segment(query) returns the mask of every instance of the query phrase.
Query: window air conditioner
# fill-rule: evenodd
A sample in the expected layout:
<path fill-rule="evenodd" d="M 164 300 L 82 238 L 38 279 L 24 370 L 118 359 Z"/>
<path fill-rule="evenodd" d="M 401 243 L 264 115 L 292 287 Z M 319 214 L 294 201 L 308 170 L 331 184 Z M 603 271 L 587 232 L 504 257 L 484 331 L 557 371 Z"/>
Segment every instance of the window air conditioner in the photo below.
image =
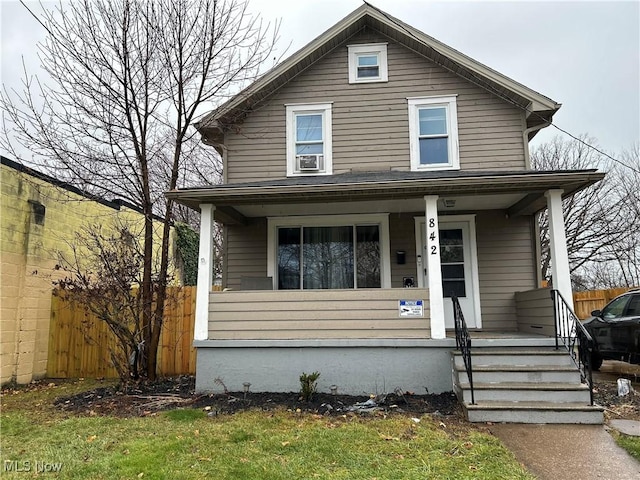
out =
<path fill-rule="evenodd" d="M 312 154 L 310 155 L 297 155 L 296 157 L 298 164 L 298 169 L 301 171 L 317 171 L 321 169 L 321 163 L 323 159 L 323 154 Z"/>

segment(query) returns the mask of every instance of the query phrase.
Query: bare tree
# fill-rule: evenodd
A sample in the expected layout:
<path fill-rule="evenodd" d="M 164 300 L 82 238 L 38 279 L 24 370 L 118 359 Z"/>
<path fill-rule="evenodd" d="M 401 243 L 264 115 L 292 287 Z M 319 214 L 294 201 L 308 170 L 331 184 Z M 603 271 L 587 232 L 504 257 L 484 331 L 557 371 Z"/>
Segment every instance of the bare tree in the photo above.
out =
<path fill-rule="evenodd" d="M 620 269 L 624 268 L 620 257 L 623 251 L 633 251 L 632 246 L 638 244 L 638 228 L 629 228 L 636 220 L 627 204 L 633 202 L 633 193 L 625 193 L 625 189 L 635 192 L 634 187 L 638 181 L 637 170 L 629 169 L 614 163 L 587 145 L 596 143 L 594 139 L 584 135 L 579 139 L 565 140 L 558 137 L 532 151 L 531 157 L 534 168 L 538 170 L 560 170 L 597 168 L 608 172 L 604 180 L 564 200 L 563 205 L 569 261 L 574 289 L 584 289 L 610 285 L 617 282 L 620 287 Z M 538 216 L 541 241 L 542 262 L 541 266 L 543 278 L 552 281 L 549 248 L 548 216 L 546 210 Z M 617 273 L 613 276 L 612 269 Z"/>
<path fill-rule="evenodd" d="M 621 161 L 615 165 L 609 173 L 615 185 L 615 191 L 611 199 L 611 206 L 621 218 L 625 234 L 617 236 L 613 241 L 606 244 L 603 249 L 611 260 L 603 266 L 589 266 L 588 274 L 595 282 L 607 288 L 623 286 L 629 287 L 640 286 L 640 172 L 640 146 L 637 142 L 631 149 L 623 151 L 619 157 Z"/>
<path fill-rule="evenodd" d="M 110 351 L 111 362 L 118 372 L 120 379 L 125 383 L 131 380 L 137 380 L 140 376 L 144 353 L 143 314 L 144 309 L 140 291 L 136 286 L 141 284 L 144 259 L 140 234 L 132 224 L 128 224 L 120 220 L 106 230 L 97 224 L 88 225 L 75 234 L 75 238 L 69 242 L 69 255 L 59 254 L 59 263 L 57 267 L 65 274 L 63 278 L 54 282 L 55 286 L 60 287 L 53 292 L 81 305 L 99 321 L 105 323 L 116 338 L 117 349 Z M 158 262 L 153 263 L 158 268 Z"/>
<path fill-rule="evenodd" d="M 164 198 L 163 193 L 179 186 L 196 174 L 208 178 L 210 184 L 219 180 L 220 162 L 198 144 L 192 125 L 202 111 L 220 103 L 258 75 L 262 62 L 273 50 L 278 31 L 247 12 L 247 3 L 241 0 L 156 0 L 149 2 L 130 0 L 80 0 L 59 5 L 53 12 L 44 8 L 34 16 L 48 32 L 47 40 L 39 46 L 40 60 L 49 80 L 45 84 L 25 71 L 23 92 L 3 90 L 0 100 L 3 110 L 3 147 L 20 159 L 15 142 L 33 153 L 39 166 L 102 196 L 122 196 L 141 209 L 145 218 L 143 253 L 144 262 L 141 282 L 144 340 L 148 350 L 147 376 L 155 380 L 157 347 L 160 338 L 169 263 L 169 231 L 174 212 L 174 203 Z M 165 218 L 161 245 L 154 245 L 153 214 L 161 214 Z M 152 260 L 154 249 L 159 250 L 161 259 L 159 271 L 153 275 Z"/>

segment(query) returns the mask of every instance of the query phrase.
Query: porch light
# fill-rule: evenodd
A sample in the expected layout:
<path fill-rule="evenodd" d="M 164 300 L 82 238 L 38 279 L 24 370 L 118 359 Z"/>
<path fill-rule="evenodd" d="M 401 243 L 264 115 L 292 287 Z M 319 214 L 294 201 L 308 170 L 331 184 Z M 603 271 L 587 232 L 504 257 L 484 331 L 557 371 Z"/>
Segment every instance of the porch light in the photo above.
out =
<path fill-rule="evenodd" d="M 330 387 L 331 395 L 336 396 L 337 394 L 338 386 L 336 385 L 331 385 Z"/>
<path fill-rule="evenodd" d="M 454 199 L 443 199 L 443 203 L 446 208 L 451 208 L 455 207 L 456 203 L 456 200 Z"/>

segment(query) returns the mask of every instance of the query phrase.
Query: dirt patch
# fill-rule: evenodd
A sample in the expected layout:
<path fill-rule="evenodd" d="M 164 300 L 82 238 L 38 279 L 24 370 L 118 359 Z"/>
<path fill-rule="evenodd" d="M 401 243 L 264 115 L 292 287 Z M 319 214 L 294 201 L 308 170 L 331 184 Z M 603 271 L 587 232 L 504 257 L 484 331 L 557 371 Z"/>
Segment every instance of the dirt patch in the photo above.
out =
<path fill-rule="evenodd" d="M 605 360 L 600 370 L 593 373 L 595 387 L 594 392 L 594 402 L 605 407 L 605 417 L 607 421 L 617 419 L 640 420 L 640 365 L 636 365 L 614 360 Z M 619 378 L 629 379 L 631 386 L 631 392 L 627 395 L 619 396 L 617 382 Z"/>
<path fill-rule="evenodd" d="M 605 407 L 605 418 L 608 420 L 619 419 L 636 420 L 640 421 L 640 391 L 637 384 L 634 385 L 633 389 L 628 395 L 622 396 L 618 396 L 618 390 L 617 383 L 613 382 L 600 382 L 595 384 L 594 395 L 594 403 Z"/>
<path fill-rule="evenodd" d="M 406 392 L 397 392 L 371 399 L 365 396 L 353 396 L 316 393 L 310 402 L 303 401 L 297 392 L 275 393 L 237 392 L 206 394 L 195 394 L 195 379 L 189 375 L 168 379 L 152 384 L 142 384 L 125 388 L 113 387 L 103 387 L 78 394 L 57 398 L 53 405 L 64 411 L 82 415 L 109 415 L 123 417 L 145 416 L 176 408 L 205 408 L 209 415 L 229 414 L 250 409 L 271 410 L 282 409 L 328 415 L 341 415 L 349 413 L 374 414 L 395 412 L 415 416 L 424 414 L 461 415 L 461 409 L 455 396 L 450 392 L 440 394 L 416 395 Z"/>
<path fill-rule="evenodd" d="M 106 415 L 129 417 L 153 415 L 165 410 L 180 408 L 205 408 L 210 415 L 229 414 L 250 409 L 270 410 L 281 409 L 331 415 L 341 415 L 354 412 L 367 414 L 397 412 L 412 416 L 427 414 L 438 414 L 461 417 L 462 412 L 455 396 L 450 392 L 434 395 L 414 395 L 403 392 L 388 394 L 385 399 L 379 398 L 376 407 L 365 406 L 354 410 L 352 406 L 368 401 L 369 397 L 322 394 L 316 394 L 311 402 L 303 402 L 298 393 L 246 393 L 239 392 L 208 394 L 195 394 L 195 380 L 191 375 L 165 379 L 153 384 L 142 384 L 121 388 L 114 386 L 99 387 L 82 393 L 58 397 L 53 403 L 56 409 L 76 415 Z M 605 407 L 606 420 L 619 419 L 640 420 L 640 383 L 637 376 L 631 376 L 633 392 L 625 396 L 618 396 L 616 379 L 620 377 L 630 377 L 619 372 L 608 372 L 603 368 L 601 372 L 594 373 L 595 387 L 594 402 Z M 6 386 L 1 390 L 4 399 L 21 393 L 60 387 L 64 389 L 69 380 L 44 380 L 23 386 Z"/>

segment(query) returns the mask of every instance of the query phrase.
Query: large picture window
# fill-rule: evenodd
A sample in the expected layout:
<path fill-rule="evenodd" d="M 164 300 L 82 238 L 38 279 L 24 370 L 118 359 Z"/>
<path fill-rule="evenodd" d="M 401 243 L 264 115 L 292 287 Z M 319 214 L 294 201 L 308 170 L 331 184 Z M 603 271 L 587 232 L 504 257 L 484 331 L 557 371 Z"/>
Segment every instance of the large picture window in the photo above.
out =
<path fill-rule="evenodd" d="M 456 97 L 425 97 L 408 99 L 409 111 L 410 154 L 412 170 L 459 169 L 458 137 L 457 124 Z"/>
<path fill-rule="evenodd" d="M 278 289 L 330 289 L 381 288 L 380 249 L 380 237 L 379 226 L 354 225 L 352 226 L 333 226 L 283 227 L 278 228 L 277 262 L 278 266 Z"/>
<path fill-rule="evenodd" d="M 277 288 L 281 290 L 296 289 L 341 289 L 390 287 L 389 266 L 388 246 L 388 217 L 380 215 L 369 215 L 367 219 L 375 219 L 370 223 L 365 219 L 349 222 L 346 216 L 328 216 L 308 218 L 296 224 L 294 218 L 271 219 L 269 249 L 275 253 L 269 262 L 269 276 L 275 276 Z"/>

